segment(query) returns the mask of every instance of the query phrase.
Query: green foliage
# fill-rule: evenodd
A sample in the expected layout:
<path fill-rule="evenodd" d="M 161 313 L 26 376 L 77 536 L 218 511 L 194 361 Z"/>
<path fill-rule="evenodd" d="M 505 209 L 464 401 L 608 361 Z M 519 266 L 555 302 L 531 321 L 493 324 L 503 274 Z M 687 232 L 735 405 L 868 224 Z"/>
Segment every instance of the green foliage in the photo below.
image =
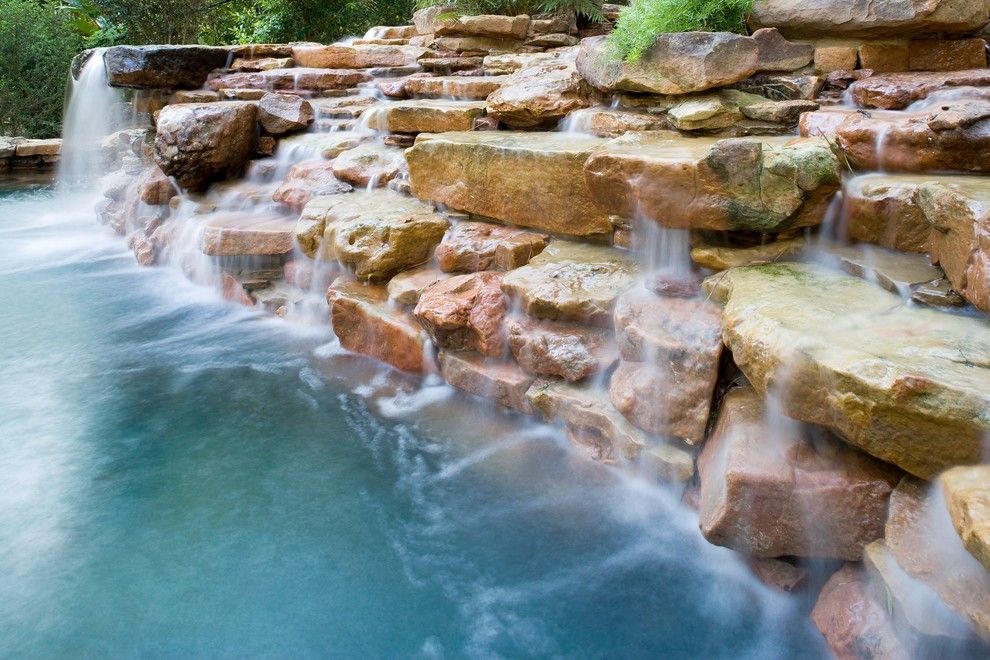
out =
<path fill-rule="evenodd" d="M 636 61 L 651 47 L 658 36 L 665 33 L 692 31 L 721 31 L 746 33 L 746 19 L 752 9 L 753 0 L 633 0 L 631 5 L 622 10 L 615 29 L 608 38 L 615 55 L 630 62 Z"/>
<path fill-rule="evenodd" d="M 0 0 L 0 101 L 0 135 L 23 135 L 29 137 L 50 137 L 58 135 L 63 110 L 64 94 L 71 59 L 83 47 L 82 38 L 70 23 L 70 18 L 58 11 L 55 3 L 36 0 Z"/>
<path fill-rule="evenodd" d="M 572 11 L 596 23 L 604 20 L 600 0 L 417 0 L 416 8 L 439 6 L 451 7 L 451 17 L 458 15 L 479 15 L 483 14 L 512 15 L 526 14 L 530 15 L 562 13 Z"/>

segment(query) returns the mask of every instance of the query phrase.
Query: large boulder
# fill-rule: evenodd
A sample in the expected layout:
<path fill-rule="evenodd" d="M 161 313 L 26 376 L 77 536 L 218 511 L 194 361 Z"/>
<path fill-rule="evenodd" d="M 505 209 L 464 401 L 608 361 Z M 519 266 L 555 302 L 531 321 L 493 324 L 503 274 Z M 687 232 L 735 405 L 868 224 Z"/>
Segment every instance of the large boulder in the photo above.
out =
<path fill-rule="evenodd" d="M 944 177 L 920 185 L 918 196 L 919 205 L 932 229 L 929 246 L 932 260 L 944 270 L 955 291 L 981 310 L 990 312 L 990 186 L 983 177 Z"/>
<path fill-rule="evenodd" d="M 558 240 L 554 240 L 525 266 L 508 272 L 502 281 L 502 289 L 518 303 L 521 310 L 531 317 L 552 320 L 571 321 L 599 327 L 612 327 L 612 311 L 618 296 L 631 287 L 640 266 L 629 253 L 608 247 Z"/>
<path fill-rule="evenodd" d="M 603 143 L 601 139 L 555 133 L 534 133 L 490 131 L 419 135 L 414 146 L 406 151 L 413 194 L 421 199 L 443 204 L 451 208 L 515 225 L 580 237 L 603 236 L 611 233 L 611 224 L 606 213 L 595 204 L 584 180 L 583 165 L 592 151 Z"/>
<path fill-rule="evenodd" d="M 504 318 L 507 310 L 507 301 L 500 287 L 503 273 L 495 271 L 484 271 L 476 273 L 456 276 L 433 284 L 422 292 L 413 313 L 438 347 L 452 351 L 476 351 L 486 356 L 502 357 L 505 352 Z"/>
<path fill-rule="evenodd" d="M 325 260 L 335 258 L 362 280 L 377 282 L 386 281 L 397 273 L 428 261 L 435 247 L 442 238 L 449 225 L 448 221 L 434 212 L 432 208 L 408 197 L 388 190 L 374 190 L 315 198 L 305 208 L 295 231 L 305 251 L 314 255 L 320 253 Z"/>
<path fill-rule="evenodd" d="M 254 150 L 255 138 L 256 105 L 248 102 L 216 102 L 216 103 L 168 105 L 158 115 L 155 143 L 155 161 L 166 175 L 173 177 L 183 189 L 201 190 L 214 180 L 237 174 L 243 167 Z"/>
<path fill-rule="evenodd" d="M 845 157 L 852 166 L 860 169 L 915 173 L 939 171 L 990 172 L 990 100 L 948 100 L 929 108 L 900 112 L 874 111 L 864 113 L 849 109 L 820 110 L 803 114 L 800 121 L 801 134 L 805 136 L 825 136 L 837 143 Z"/>
<path fill-rule="evenodd" d="M 824 637 L 834 657 L 840 660 L 859 660 L 863 658 L 873 658 L 891 660 L 908 660 L 911 656 L 900 641 L 883 605 L 874 598 L 867 577 L 860 565 L 847 563 L 830 577 L 823 587 L 811 615 L 811 620 Z"/>
<path fill-rule="evenodd" d="M 571 62 L 549 63 L 539 67 L 526 68 L 510 76 L 499 89 L 487 98 L 488 114 L 514 128 L 530 128 L 554 124 L 574 111 L 594 105 L 599 99 L 599 95 L 581 76 Z"/>
<path fill-rule="evenodd" d="M 107 48 L 103 53 L 109 85 L 141 89 L 158 88 L 183 88 L 194 89 L 202 86 L 210 72 L 225 65 L 228 55 L 226 48 L 189 45 L 165 45 L 135 46 L 124 45 Z"/>
<path fill-rule="evenodd" d="M 663 479 L 682 482 L 690 479 L 694 473 L 693 456 L 679 444 L 653 438 L 634 426 L 613 408 L 601 392 L 590 385 L 579 385 L 547 380 L 536 380 L 526 395 L 533 408 L 541 412 L 546 419 L 560 419 L 566 426 L 569 439 L 591 459 L 611 464 L 626 463 L 638 464 L 645 470 Z"/>
<path fill-rule="evenodd" d="M 600 90 L 611 92 L 622 91 L 661 94 L 685 94 L 728 85 L 750 77 L 757 71 L 759 64 L 759 51 L 757 43 L 753 38 L 725 32 L 679 32 L 659 35 L 652 46 L 633 64 L 616 58 L 604 36 L 582 40 L 577 58 L 577 69 L 589 83 Z"/>
<path fill-rule="evenodd" d="M 605 212 L 625 217 L 643 217 L 673 228 L 733 230 L 766 233 L 821 223 L 833 193 L 839 188 L 839 162 L 825 140 L 796 140 L 792 138 L 744 138 L 732 139 L 686 138 L 663 131 L 627 135 L 609 142 L 592 153 L 585 166 L 586 183 L 596 202 Z"/>
<path fill-rule="evenodd" d="M 258 121 L 267 133 L 276 136 L 305 129 L 313 122 L 315 117 L 313 109 L 310 103 L 296 95 L 276 93 L 266 93 L 260 100 L 258 106 Z"/>
<path fill-rule="evenodd" d="M 900 297 L 864 280 L 810 265 L 782 263 L 730 269 L 705 281 L 711 296 L 725 304 L 723 339 L 740 368 L 759 392 L 778 391 L 784 413 L 790 417 L 832 428 L 851 443 L 918 476 L 930 479 L 949 466 L 979 462 L 983 458 L 986 433 L 990 430 L 990 337 L 982 320 L 904 306 Z"/>
<path fill-rule="evenodd" d="M 931 93 L 953 87 L 990 87 L 990 69 L 974 69 L 961 71 L 941 72 L 901 72 L 870 76 L 852 83 L 848 90 L 853 101 L 861 107 L 894 110 L 904 109 L 913 103 L 927 98 Z"/>
<path fill-rule="evenodd" d="M 776 27 L 787 37 L 901 37 L 925 34 L 970 33 L 978 31 L 990 22 L 990 3 L 985 0 L 960 1 L 950 0 L 908 0 L 878 3 L 871 0 L 817 0 L 812 3 L 799 3 L 792 0 L 761 0 L 754 3 L 750 23 L 751 27 Z"/>
<path fill-rule="evenodd" d="M 299 43 L 292 46 L 292 56 L 298 66 L 303 67 L 334 69 L 358 69 L 380 67 L 402 67 L 416 65 L 417 60 L 428 52 L 426 48 L 406 45 L 351 45 L 339 44 L 325 45 L 313 43 Z"/>
<path fill-rule="evenodd" d="M 228 257 L 243 256 L 281 256 L 291 253 L 295 246 L 293 221 L 282 217 L 274 217 L 256 213 L 228 212 L 211 214 L 202 224 L 200 235 L 200 250 L 208 256 Z"/>
<path fill-rule="evenodd" d="M 769 418 L 761 395 L 749 387 L 731 390 L 724 398 L 716 427 L 699 457 L 698 466 L 701 482 L 700 527 L 707 540 L 759 557 L 799 556 L 838 558 L 853 561 L 860 559 L 865 545 L 883 536 L 888 499 L 903 473 L 826 435 L 816 438 L 799 424 L 776 424 Z"/>
<path fill-rule="evenodd" d="M 445 272 L 474 272 L 488 270 L 510 270 L 525 265 L 534 256 L 545 248 L 549 240 L 549 235 L 480 222 L 460 222 L 454 226 L 435 251 L 435 258 L 440 269 Z"/>
<path fill-rule="evenodd" d="M 990 465 L 953 467 L 939 476 L 939 480 L 948 511 L 954 527 L 966 549 L 990 572 Z"/>
<path fill-rule="evenodd" d="M 679 298 L 661 298 L 642 288 L 636 288 L 622 295 L 617 301 L 614 312 L 616 339 L 623 361 L 611 378 L 610 398 L 614 406 L 636 425 L 650 432 L 679 438 L 691 444 L 699 444 L 704 438 L 719 368 L 719 361 L 722 351 L 720 309 L 702 300 Z"/>
<path fill-rule="evenodd" d="M 896 250 L 919 253 L 928 252 L 932 228 L 918 202 L 917 194 L 921 184 L 932 181 L 934 177 L 921 175 L 893 175 L 871 174 L 856 177 L 846 182 L 843 191 L 843 201 L 849 237 L 859 241 L 871 243 Z"/>
<path fill-rule="evenodd" d="M 339 278 L 332 283 L 327 292 L 327 299 L 330 306 L 330 315 L 334 331 L 342 347 L 353 352 L 369 356 L 404 371 L 420 373 L 426 370 L 425 346 L 428 340 L 420 325 L 407 313 L 389 304 L 385 287 L 380 285 L 363 284 L 347 278 Z"/>

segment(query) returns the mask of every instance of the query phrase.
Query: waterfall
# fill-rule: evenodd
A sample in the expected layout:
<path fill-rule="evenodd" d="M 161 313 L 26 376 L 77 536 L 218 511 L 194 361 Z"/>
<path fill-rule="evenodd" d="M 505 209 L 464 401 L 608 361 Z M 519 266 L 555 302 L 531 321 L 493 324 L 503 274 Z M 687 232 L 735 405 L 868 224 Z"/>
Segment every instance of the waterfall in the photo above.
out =
<path fill-rule="evenodd" d="M 105 173 L 101 145 L 105 137 L 114 130 L 113 107 L 120 93 L 109 85 L 102 49 L 93 49 L 76 78 L 69 73 L 68 98 L 63 124 L 63 140 L 61 156 L 57 174 L 62 184 L 83 182 Z"/>

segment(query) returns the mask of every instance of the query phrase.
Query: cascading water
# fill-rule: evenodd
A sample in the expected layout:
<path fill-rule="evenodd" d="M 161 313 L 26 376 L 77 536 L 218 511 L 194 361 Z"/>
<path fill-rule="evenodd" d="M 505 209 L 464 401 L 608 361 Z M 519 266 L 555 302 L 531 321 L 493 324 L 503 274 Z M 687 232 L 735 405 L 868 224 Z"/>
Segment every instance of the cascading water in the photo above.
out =
<path fill-rule="evenodd" d="M 114 109 L 120 97 L 120 92 L 109 86 L 103 56 L 103 49 L 93 49 L 83 65 L 76 78 L 69 74 L 68 101 L 63 122 L 63 140 L 57 178 L 64 183 L 92 182 L 105 173 L 105 158 L 101 142 L 118 127 L 114 117 Z"/>

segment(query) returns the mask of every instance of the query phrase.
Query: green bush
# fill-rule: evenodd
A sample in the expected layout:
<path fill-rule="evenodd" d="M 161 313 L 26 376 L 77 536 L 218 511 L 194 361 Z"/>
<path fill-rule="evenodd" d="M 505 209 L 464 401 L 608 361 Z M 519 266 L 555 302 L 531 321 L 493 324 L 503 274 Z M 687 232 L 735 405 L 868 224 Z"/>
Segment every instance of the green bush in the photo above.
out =
<path fill-rule="evenodd" d="M 577 14 L 596 22 L 603 20 L 600 0 L 418 0 L 417 7 L 422 8 L 434 6 L 443 6 L 452 7 L 454 12 L 467 15 L 493 14 L 504 15 L 515 15 L 526 14 L 530 15 L 560 13 L 572 10 Z"/>
<path fill-rule="evenodd" d="M 0 0 L 0 134 L 33 137 L 50 137 L 59 135 L 70 60 L 83 46 L 82 39 L 52 2 L 33 0 Z"/>
<path fill-rule="evenodd" d="M 633 0 L 631 5 L 622 10 L 615 29 L 609 36 L 609 41 L 616 56 L 630 62 L 635 62 L 651 47 L 658 36 L 665 33 L 692 31 L 721 31 L 746 33 L 746 20 L 752 9 L 753 0 Z"/>

